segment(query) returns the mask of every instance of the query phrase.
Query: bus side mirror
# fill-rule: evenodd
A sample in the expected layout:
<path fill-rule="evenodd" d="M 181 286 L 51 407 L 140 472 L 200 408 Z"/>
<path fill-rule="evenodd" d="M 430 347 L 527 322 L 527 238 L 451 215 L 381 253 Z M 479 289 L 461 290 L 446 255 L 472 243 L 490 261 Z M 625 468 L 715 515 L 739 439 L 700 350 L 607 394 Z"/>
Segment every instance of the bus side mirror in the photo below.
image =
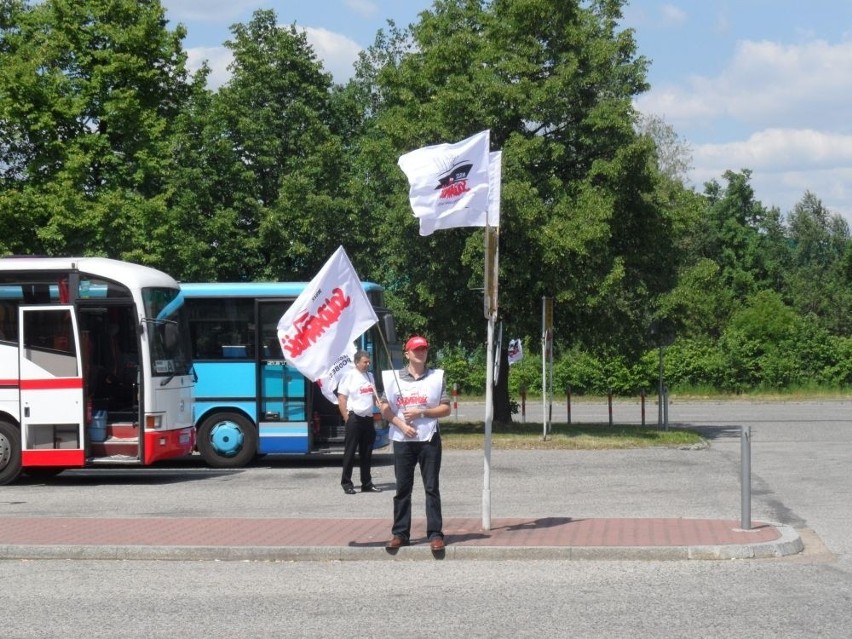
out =
<path fill-rule="evenodd" d="M 396 342 L 397 340 L 394 317 L 390 314 L 386 314 L 382 317 L 383 331 L 387 343 L 391 344 Z"/>

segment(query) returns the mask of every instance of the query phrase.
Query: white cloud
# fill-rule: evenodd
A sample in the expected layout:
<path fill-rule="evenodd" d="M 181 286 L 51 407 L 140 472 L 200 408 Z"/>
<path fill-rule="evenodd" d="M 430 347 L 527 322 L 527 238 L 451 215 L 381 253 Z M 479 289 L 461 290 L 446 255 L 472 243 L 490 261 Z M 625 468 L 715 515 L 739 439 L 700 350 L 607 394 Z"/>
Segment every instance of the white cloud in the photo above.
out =
<path fill-rule="evenodd" d="M 674 27 L 679 26 L 685 23 L 687 19 L 687 14 L 677 6 L 669 4 L 665 4 L 660 7 L 660 12 L 662 16 L 663 26 Z"/>
<path fill-rule="evenodd" d="M 345 36 L 320 28 L 305 27 L 304 31 L 308 41 L 326 71 L 332 74 L 336 82 L 343 83 L 353 76 L 354 71 L 353 66 L 361 49 L 360 45 Z M 227 82 L 230 77 L 228 67 L 233 59 L 231 51 L 222 45 L 218 47 L 196 47 L 187 49 L 189 70 L 194 72 L 200 68 L 203 61 L 207 60 L 211 73 L 208 79 L 208 87 L 214 90 Z"/>
<path fill-rule="evenodd" d="M 725 171 L 747 169 L 752 172 L 751 183 L 759 200 L 767 206 L 777 206 L 787 214 L 809 189 L 830 209 L 852 221 L 852 160 L 852 122 L 848 116 L 852 95 L 852 39 L 837 43 L 816 40 L 788 45 L 766 41 L 740 41 L 723 71 L 714 76 L 690 76 L 681 83 L 657 87 L 636 101 L 637 108 L 644 113 L 659 115 L 687 140 L 692 149 L 692 183 L 700 190 L 704 183 L 712 179 L 720 180 Z"/>
<path fill-rule="evenodd" d="M 769 172 L 782 171 L 805 167 L 809 170 L 823 169 L 840 165 L 852 168 L 852 135 L 829 133 L 808 129 L 766 129 L 752 134 L 747 140 L 716 144 L 703 144 L 694 149 L 694 161 L 706 170 L 721 172 L 729 168 L 751 168 Z"/>
<path fill-rule="evenodd" d="M 839 167 L 828 169 L 793 171 L 787 171 L 775 174 L 757 172 L 752 174 L 751 183 L 757 199 L 766 207 L 776 206 L 785 214 L 789 213 L 808 190 L 817 196 L 831 213 L 841 215 L 852 227 L 852 191 L 846 186 L 852 183 L 852 167 Z"/>
<path fill-rule="evenodd" d="M 198 47 L 187 49 L 187 66 L 190 71 L 194 72 L 201 68 L 202 63 L 206 60 L 211 70 L 207 83 L 208 88 L 214 90 L 226 83 L 230 77 L 230 73 L 228 67 L 233 59 L 231 51 L 222 45 L 218 47 Z"/>
<path fill-rule="evenodd" d="M 810 129 L 768 129 L 751 134 L 746 140 L 717 144 L 705 144 L 694 147 L 692 181 L 698 187 L 713 179 L 720 181 L 723 173 L 728 170 L 749 169 L 752 173 L 751 184 L 758 200 L 766 206 L 778 206 L 783 213 L 788 213 L 807 191 L 814 193 L 830 211 L 841 215 L 852 223 L 852 191 L 848 185 L 852 184 L 852 135 L 822 132 Z"/>
<path fill-rule="evenodd" d="M 344 0 L 345 5 L 359 15 L 366 17 L 371 17 L 377 13 L 378 7 L 375 3 L 368 0 Z"/>
<path fill-rule="evenodd" d="M 637 3 L 629 3 L 624 9 L 624 24 L 629 25 L 633 28 L 639 27 L 653 30 L 678 28 L 688 21 L 688 16 L 686 12 L 674 4 L 666 3 L 651 7 Z"/>
<path fill-rule="evenodd" d="M 684 126 L 702 126 L 710 118 L 729 117 L 745 122 L 765 126 L 808 126 L 822 128 L 833 125 L 846 126 L 848 107 L 852 93 L 852 41 L 832 45 L 819 39 L 802 45 L 785 45 L 764 41 L 741 41 L 726 69 L 716 77 L 693 76 L 683 85 L 667 85 L 654 90 L 636 100 L 641 111 L 662 115 L 677 128 Z"/>
<path fill-rule="evenodd" d="M 354 73 L 353 65 L 357 58 L 361 48 L 356 42 L 345 36 L 322 28 L 304 27 L 307 39 L 318 57 L 322 62 L 325 70 L 332 74 L 336 82 L 342 83 L 348 80 Z"/>
<path fill-rule="evenodd" d="M 717 13 L 715 18 L 714 29 L 716 33 L 723 34 L 730 32 L 731 28 L 730 20 L 726 8 L 721 8 Z"/>

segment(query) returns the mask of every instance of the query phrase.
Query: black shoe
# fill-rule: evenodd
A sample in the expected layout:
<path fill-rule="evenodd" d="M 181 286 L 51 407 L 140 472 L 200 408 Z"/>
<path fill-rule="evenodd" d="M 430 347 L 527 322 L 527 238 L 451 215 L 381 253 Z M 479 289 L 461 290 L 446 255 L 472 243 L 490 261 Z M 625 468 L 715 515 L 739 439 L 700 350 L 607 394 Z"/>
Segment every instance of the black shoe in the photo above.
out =
<path fill-rule="evenodd" d="M 379 488 L 372 484 L 368 485 L 361 488 L 361 492 L 368 493 L 366 492 L 379 493 L 383 490 Z"/>
<path fill-rule="evenodd" d="M 350 495 L 355 494 L 356 494 L 356 489 L 355 491 L 354 487 L 346 487 L 343 489 L 345 493 Z"/>

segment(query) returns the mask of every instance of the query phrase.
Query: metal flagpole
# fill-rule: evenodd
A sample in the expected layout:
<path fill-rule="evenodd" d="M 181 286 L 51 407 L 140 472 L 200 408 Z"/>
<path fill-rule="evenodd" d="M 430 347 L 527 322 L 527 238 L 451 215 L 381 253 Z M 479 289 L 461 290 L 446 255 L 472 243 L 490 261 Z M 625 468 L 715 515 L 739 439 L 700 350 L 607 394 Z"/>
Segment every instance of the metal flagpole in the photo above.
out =
<path fill-rule="evenodd" d="M 485 288 L 484 313 L 488 321 L 487 328 L 487 345 L 484 438 L 484 472 L 482 502 L 483 506 L 482 517 L 482 530 L 491 530 L 491 505 L 490 472 L 493 414 L 494 364 L 494 335 L 497 311 L 498 289 L 498 251 L 499 229 L 494 227 L 486 226 L 485 231 Z"/>
<path fill-rule="evenodd" d="M 491 504 L 490 471 L 492 436 L 494 380 L 495 369 L 494 362 L 494 331 L 498 308 L 498 275 L 500 200 L 502 176 L 502 151 L 489 153 L 489 200 L 486 212 L 484 283 L 484 313 L 487 320 L 487 342 L 484 438 L 484 461 L 482 527 L 486 531 L 491 529 Z"/>
<path fill-rule="evenodd" d="M 542 302 L 542 393 L 543 427 L 542 439 L 547 440 L 551 427 L 549 404 L 552 399 L 552 334 L 553 298 L 543 297 Z M 551 365 L 548 371 L 548 364 Z M 550 378 L 547 377 L 550 372 Z"/>

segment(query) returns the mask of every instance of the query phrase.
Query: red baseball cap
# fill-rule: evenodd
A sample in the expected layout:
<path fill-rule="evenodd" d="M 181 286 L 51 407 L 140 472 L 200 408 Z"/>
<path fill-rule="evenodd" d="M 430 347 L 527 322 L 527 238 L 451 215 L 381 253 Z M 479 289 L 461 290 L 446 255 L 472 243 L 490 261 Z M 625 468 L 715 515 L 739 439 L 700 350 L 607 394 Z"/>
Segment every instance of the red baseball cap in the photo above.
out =
<path fill-rule="evenodd" d="M 423 337 L 419 336 L 413 336 L 405 343 L 405 351 L 410 351 L 415 350 L 421 348 L 428 348 L 429 345 L 427 340 Z"/>

